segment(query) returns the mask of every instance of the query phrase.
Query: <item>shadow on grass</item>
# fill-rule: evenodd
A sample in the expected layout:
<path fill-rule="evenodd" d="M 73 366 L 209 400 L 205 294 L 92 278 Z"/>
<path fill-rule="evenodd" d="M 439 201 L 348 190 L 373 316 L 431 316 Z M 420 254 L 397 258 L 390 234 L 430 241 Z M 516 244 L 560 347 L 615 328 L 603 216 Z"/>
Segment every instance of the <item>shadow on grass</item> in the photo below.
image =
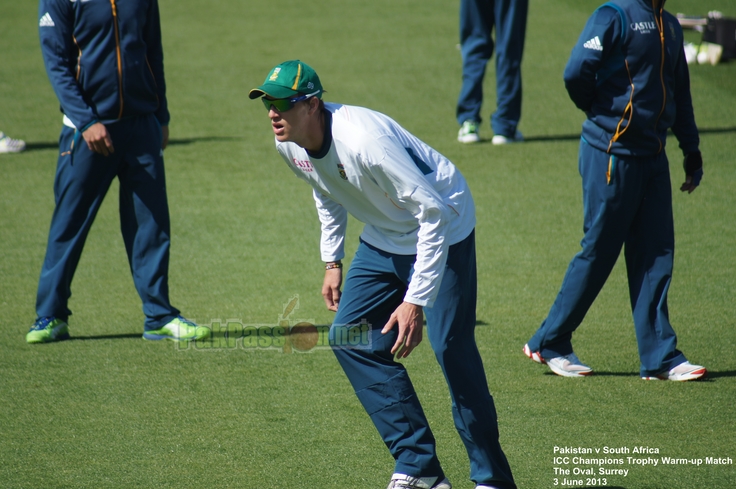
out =
<path fill-rule="evenodd" d="M 216 142 L 231 141 L 242 140 L 242 137 L 224 136 L 211 136 L 207 137 L 201 137 L 189 138 L 173 139 L 169 140 L 169 145 L 175 145 L 173 146 L 183 145 L 187 145 L 200 142 Z"/>
<path fill-rule="evenodd" d="M 100 340 L 121 339 L 142 338 L 142 333 L 129 333 L 125 334 L 96 335 L 84 336 L 72 336 L 64 341 L 77 341 Z M 226 329 L 214 330 L 209 338 L 230 338 L 231 336 L 240 337 L 237 333 L 234 335 Z M 481 320 L 476 320 L 476 326 L 486 326 L 489 324 Z M 328 328 L 332 325 L 313 325 L 319 328 Z M 426 319 L 423 324 L 426 326 Z"/>
<path fill-rule="evenodd" d="M 204 136 L 206 137 L 183 138 L 175 138 L 169 140 L 169 146 L 174 146 L 187 145 L 202 142 L 217 142 L 241 140 L 241 137 L 215 136 Z M 53 149 L 58 149 L 58 142 L 26 142 L 26 151 L 31 151 Z"/>
<path fill-rule="evenodd" d="M 220 330 L 214 329 L 216 330 L 212 332 L 211 337 L 216 338 L 223 338 L 227 337 L 232 334 L 225 329 Z M 313 326 L 320 329 L 323 328 L 329 328 L 333 325 L 329 324 L 314 324 Z M 475 326 L 487 326 L 490 324 L 481 320 L 476 320 Z M 427 324 L 426 317 L 423 321 L 423 324 L 426 328 Z"/>
<path fill-rule="evenodd" d="M 234 141 L 243 139 L 242 137 L 224 136 L 203 136 L 205 137 L 183 138 L 178 138 L 170 139 L 169 144 L 171 146 L 187 145 L 202 142 L 219 142 Z M 571 134 L 540 136 L 525 136 L 524 142 L 529 143 L 563 141 L 578 141 L 582 135 L 578 133 L 576 134 Z M 26 142 L 26 151 L 31 151 L 51 149 L 58 149 L 58 142 Z M 709 134 L 736 133 L 736 126 L 732 127 L 716 128 L 703 128 L 699 129 L 699 134 Z M 492 139 L 482 139 L 479 144 L 490 144 Z"/>
<path fill-rule="evenodd" d="M 706 377 L 705 377 L 704 381 L 708 381 L 710 379 L 725 377 L 736 377 L 736 370 L 717 371 L 713 371 L 709 370 Z"/>
<path fill-rule="evenodd" d="M 581 133 L 575 134 L 550 135 L 546 136 L 524 136 L 524 142 L 527 143 L 547 142 L 568 141 L 578 141 L 581 137 Z M 731 127 L 715 128 L 699 128 L 699 134 L 713 134 L 736 133 L 736 126 Z M 481 140 L 481 144 L 491 143 L 491 139 L 485 139 Z"/>
<path fill-rule="evenodd" d="M 138 339 L 142 338 L 142 333 L 129 333 L 127 334 L 119 334 L 103 335 L 81 336 L 72 336 L 65 341 L 75 341 L 98 340 L 121 339 L 139 338 Z"/>
<path fill-rule="evenodd" d="M 736 370 L 714 371 L 709 370 L 706 376 L 700 379 L 690 382 L 697 382 L 699 383 L 712 381 L 717 378 L 726 377 L 736 377 Z M 638 377 L 641 375 L 637 372 L 617 372 L 601 371 L 595 370 L 592 377 Z M 553 376 L 557 376 L 554 372 L 548 371 L 544 375 Z"/>

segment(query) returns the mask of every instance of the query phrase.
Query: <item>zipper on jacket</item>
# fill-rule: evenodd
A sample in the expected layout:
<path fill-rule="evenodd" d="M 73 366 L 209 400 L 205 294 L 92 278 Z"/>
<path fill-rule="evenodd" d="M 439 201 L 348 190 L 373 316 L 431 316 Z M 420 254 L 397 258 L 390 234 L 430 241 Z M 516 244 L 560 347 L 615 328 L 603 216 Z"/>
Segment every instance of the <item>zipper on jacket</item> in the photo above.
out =
<path fill-rule="evenodd" d="M 78 53 L 77 63 L 75 77 L 75 78 L 78 82 L 80 77 L 81 71 L 81 65 L 82 51 L 76 39 L 77 38 L 73 36 L 72 38 L 76 47 L 77 47 Z"/>
<path fill-rule="evenodd" d="M 122 63 L 121 49 L 116 6 L 116 0 L 110 0 L 112 10 L 116 47 L 117 65 L 119 88 L 119 103 L 120 107 L 118 117 L 118 119 L 122 118 L 124 102 L 123 97 Z"/>
<path fill-rule="evenodd" d="M 611 150 L 612 145 L 623 135 L 630 125 L 633 114 L 633 97 L 635 88 L 627 60 L 624 61 L 631 88 L 629 101 L 626 106 L 616 127 L 616 130 L 609 142 L 607 152 Z M 627 121 L 627 125 L 621 130 L 621 126 L 625 119 Z"/>

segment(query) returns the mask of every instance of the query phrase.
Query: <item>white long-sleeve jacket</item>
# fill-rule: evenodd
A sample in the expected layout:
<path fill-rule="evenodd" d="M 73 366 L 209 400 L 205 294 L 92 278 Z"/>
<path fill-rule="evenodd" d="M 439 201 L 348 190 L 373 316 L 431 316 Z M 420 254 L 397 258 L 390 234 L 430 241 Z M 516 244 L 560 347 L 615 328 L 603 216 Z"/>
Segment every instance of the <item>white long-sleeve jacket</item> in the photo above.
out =
<path fill-rule="evenodd" d="M 366 108 L 326 103 L 325 108 L 331 115 L 331 143 L 328 150 L 316 157 L 293 142 L 276 142 L 277 149 L 294 173 L 312 186 L 321 226 L 321 255 L 323 262 L 344 258 L 344 242 L 348 212 L 366 225 L 360 237 L 367 243 L 392 254 L 417 255 L 413 273 L 404 301 L 423 306 L 431 307 L 436 297 L 443 274 L 449 246 L 461 241 L 471 233 L 475 225 L 475 207 L 470 191 L 463 176 L 449 160 L 414 136 L 389 117 Z"/>

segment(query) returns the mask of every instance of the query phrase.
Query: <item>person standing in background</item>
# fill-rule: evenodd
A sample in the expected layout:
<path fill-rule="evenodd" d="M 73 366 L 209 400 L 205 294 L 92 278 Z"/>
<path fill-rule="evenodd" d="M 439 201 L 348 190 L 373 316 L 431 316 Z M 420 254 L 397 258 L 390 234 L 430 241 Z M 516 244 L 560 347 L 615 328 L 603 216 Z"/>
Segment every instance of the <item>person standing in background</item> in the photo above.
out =
<path fill-rule="evenodd" d="M 567 377 L 583 377 L 593 373 L 592 368 L 581 362 L 573 351 L 571 338 L 608 278 L 623 248 L 627 271 L 631 306 L 640 360 L 640 376 L 647 380 L 690 381 L 706 376 L 706 367 L 691 364 L 677 346 L 677 337 L 669 319 L 667 299 L 672 277 L 675 241 L 669 164 L 665 149 L 668 130 L 672 130 L 684 155 L 685 181 L 679 190 L 693 193 L 703 177 L 703 164 L 691 98 L 689 74 L 683 46 L 683 34 L 678 20 L 664 9 L 664 0 L 613 0 L 598 8 L 589 19 L 573 49 L 564 74 L 565 85 L 571 100 L 588 116 L 582 128 L 578 165 L 582 181 L 584 209 L 584 233 L 581 250 L 571 261 L 557 297 L 544 321 L 523 349 L 525 355 L 538 363 L 546 363 L 555 374 Z"/>
<path fill-rule="evenodd" d="M 522 93 L 521 64 L 524 47 L 528 8 L 528 0 L 460 0 L 460 35 L 462 59 L 462 86 L 457 104 L 456 116 L 459 126 L 458 141 L 462 143 L 475 143 L 480 141 L 481 108 L 483 100 L 483 82 L 487 64 L 496 49 L 496 110 L 491 117 L 491 126 L 494 134 L 491 144 L 500 145 L 522 141 L 524 136 L 517 130 L 521 115 Z M 495 44 L 491 33 L 495 30 Z"/>
<path fill-rule="evenodd" d="M 38 286 L 36 307 L 37 319 L 26 336 L 27 343 L 45 343 L 68 338 L 68 301 L 71 295 L 71 284 L 86 238 L 101 204 L 113 180 L 117 177 L 120 183 L 119 202 L 122 235 L 135 285 L 143 304 L 145 319 L 143 338 L 150 340 L 168 339 L 186 341 L 208 337 L 210 330 L 184 319 L 169 301 L 168 281 L 170 224 L 164 170 L 163 151 L 169 139 L 168 125 L 170 117 L 167 105 L 158 0 L 74 2 L 66 0 L 41 0 L 39 6 L 39 32 L 43 57 L 49 80 L 60 102 L 63 122 L 54 188 L 55 204 L 45 257 Z"/>

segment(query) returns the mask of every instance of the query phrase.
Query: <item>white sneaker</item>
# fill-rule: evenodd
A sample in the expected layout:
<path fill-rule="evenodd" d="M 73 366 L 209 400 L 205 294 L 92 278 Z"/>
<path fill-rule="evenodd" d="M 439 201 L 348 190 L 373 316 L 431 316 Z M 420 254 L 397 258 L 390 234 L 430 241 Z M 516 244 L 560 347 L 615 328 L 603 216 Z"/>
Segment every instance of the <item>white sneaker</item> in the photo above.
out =
<path fill-rule="evenodd" d="M 546 361 L 547 364 L 555 374 L 566 377 L 580 377 L 590 375 L 593 373 L 592 368 L 582 363 L 574 353 L 572 353 L 567 355 L 553 358 Z"/>
<path fill-rule="evenodd" d="M 518 142 L 520 142 L 524 140 L 522 133 L 517 130 L 513 137 L 509 137 L 501 135 L 494 135 L 491 141 L 493 145 L 503 145 Z"/>
<path fill-rule="evenodd" d="M 407 474 L 394 473 L 387 489 L 453 489 L 448 479 L 438 480 L 438 477 L 414 477 L 406 475 Z"/>
<path fill-rule="evenodd" d="M 468 120 L 462 123 L 462 125 L 458 133 L 458 141 L 465 144 L 476 143 L 480 141 L 478 123 L 474 121 Z"/>
<path fill-rule="evenodd" d="M 703 377 L 707 374 L 707 369 L 702 366 L 689 364 L 691 363 L 686 361 L 671 369 L 667 372 L 664 372 L 655 376 L 645 377 L 641 377 L 645 380 L 660 380 L 683 381 L 696 380 Z"/>
<path fill-rule="evenodd" d="M 23 140 L 13 139 L 7 136 L 2 132 L 0 132 L 0 153 L 15 153 L 23 151 L 27 145 Z"/>
<path fill-rule="evenodd" d="M 210 328 L 203 326 L 199 326 L 195 323 L 181 316 L 177 316 L 168 323 L 159 329 L 155 330 L 146 330 L 143 335 L 143 339 L 148 340 L 159 340 L 168 339 L 176 341 L 184 341 L 201 340 L 210 336 L 211 332 Z"/>

